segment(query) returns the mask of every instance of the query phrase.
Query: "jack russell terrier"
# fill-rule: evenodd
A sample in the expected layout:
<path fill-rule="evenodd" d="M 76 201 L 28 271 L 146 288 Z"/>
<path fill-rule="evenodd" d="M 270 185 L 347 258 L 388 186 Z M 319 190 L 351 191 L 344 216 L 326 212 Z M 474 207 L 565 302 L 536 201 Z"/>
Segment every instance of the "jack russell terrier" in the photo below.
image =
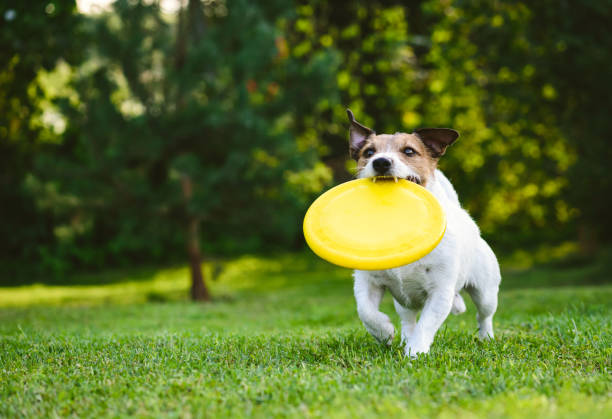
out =
<path fill-rule="evenodd" d="M 412 133 L 378 134 L 355 120 L 353 113 L 347 109 L 350 124 L 350 155 L 357 163 L 357 178 L 402 178 L 423 186 L 435 196 L 447 215 L 447 228 L 441 242 L 427 255 L 413 263 L 391 269 L 376 271 L 355 270 L 354 275 L 354 290 L 358 314 L 368 332 L 381 342 L 390 344 L 395 334 L 394 326 L 388 316 L 378 309 L 385 290 L 389 290 L 394 300 L 394 305 L 401 321 L 401 340 L 407 356 L 414 358 L 429 351 L 435 335 L 449 313 L 458 314 L 465 312 L 465 304 L 459 292 L 465 289 L 476 305 L 480 339 L 493 338 L 492 319 L 497 307 L 498 293 L 501 276 L 497 259 L 488 244 L 481 238 L 479 228 L 459 202 L 458 196 L 451 183 L 437 167 L 438 160 L 459 135 L 455 130 L 443 128 L 431 128 L 419 129 Z M 410 214 L 406 214 L 405 222 L 410 222 Z M 422 309 L 420 317 L 417 322 L 417 312 Z"/>

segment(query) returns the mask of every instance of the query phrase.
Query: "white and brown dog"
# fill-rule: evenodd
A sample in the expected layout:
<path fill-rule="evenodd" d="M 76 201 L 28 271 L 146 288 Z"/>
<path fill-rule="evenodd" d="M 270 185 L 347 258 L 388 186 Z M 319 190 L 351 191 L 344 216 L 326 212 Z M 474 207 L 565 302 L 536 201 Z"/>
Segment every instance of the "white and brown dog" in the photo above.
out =
<path fill-rule="evenodd" d="M 498 262 L 492 250 L 480 236 L 480 230 L 467 212 L 461 208 L 457 194 L 450 182 L 437 167 L 438 160 L 459 135 L 455 130 L 442 128 L 420 129 L 411 134 L 401 133 L 376 135 L 374 131 L 357 122 L 351 111 L 347 110 L 350 123 L 350 154 L 357 162 L 357 178 L 380 177 L 403 178 L 423 186 L 435 196 L 447 215 L 447 229 L 440 243 L 427 255 L 413 263 L 396 268 L 379 271 L 354 271 L 354 290 L 359 316 L 369 333 L 382 342 L 389 344 L 394 337 L 395 331 L 390 318 L 378 309 L 385 290 L 389 290 L 393 297 L 395 308 L 401 320 L 401 339 L 407 355 L 413 357 L 428 352 L 437 331 L 450 312 L 459 314 L 465 311 L 465 303 L 458 292 L 465 288 L 476 306 L 480 339 L 493 338 L 492 318 L 497 308 L 497 296 L 501 277 Z M 405 222 L 410 223 L 410 214 L 406 214 Z M 417 312 L 422 309 L 420 317 L 417 322 Z"/>

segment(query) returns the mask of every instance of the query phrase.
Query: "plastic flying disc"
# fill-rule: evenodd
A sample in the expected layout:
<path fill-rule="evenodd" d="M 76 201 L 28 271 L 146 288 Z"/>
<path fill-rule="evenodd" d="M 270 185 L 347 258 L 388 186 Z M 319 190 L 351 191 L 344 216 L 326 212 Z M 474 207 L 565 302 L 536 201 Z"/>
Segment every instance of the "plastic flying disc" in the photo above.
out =
<path fill-rule="evenodd" d="M 388 269 L 404 265 L 418 260 L 433 250 L 443 237 L 446 227 L 446 216 L 436 198 L 426 189 L 412 182 L 401 179 L 396 183 L 392 180 L 357 179 L 337 186 L 329 190 L 315 200 L 306 213 L 303 226 L 305 238 L 311 249 L 320 257 L 330 262 L 343 267 L 365 270 L 375 270 Z"/>

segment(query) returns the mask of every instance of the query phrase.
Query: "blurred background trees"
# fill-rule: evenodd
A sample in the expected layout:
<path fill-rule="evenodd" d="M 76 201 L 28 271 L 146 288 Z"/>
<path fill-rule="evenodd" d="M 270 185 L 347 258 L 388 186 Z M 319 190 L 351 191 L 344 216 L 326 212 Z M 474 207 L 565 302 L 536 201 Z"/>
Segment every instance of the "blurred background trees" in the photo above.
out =
<path fill-rule="evenodd" d="M 51 246 L 56 242 L 50 232 L 52 221 L 36 207 L 34 196 L 25 189 L 25 178 L 32 173 L 35 156 L 41 153 L 46 144 L 55 140 L 63 128 L 62 121 L 58 121 L 56 110 L 46 99 L 44 82 L 40 76 L 54 69 L 60 60 L 68 66 L 81 63 L 80 30 L 81 16 L 75 13 L 74 1 L 67 0 L 50 3 L 38 2 L 37 7 L 32 7 L 24 2 L 4 2 L 1 7 L 0 44 L 0 200 L 1 211 L 0 234 L 2 239 L 0 246 L 0 258 L 5 271 L 16 269 L 25 261 L 38 261 L 44 246 Z"/>
<path fill-rule="evenodd" d="M 199 270 L 202 246 L 205 257 L 303 247 L 300 219 L 311 200 L 328 186 L 351 178 L 352 163 L 347 156 L 345 107 L 350 106 L 361 121 L 381 132 L 409 131 L 423 126 L 447 126 L 460 130 L 461 138 L 440 163 L 489 240 L 505 251 L 577 240 L 588 253 L 609 239 L 612 225 L 607 215 L 612 193 L 607 167 L 610 156 L 606 135 L 611 131 L 612 83 L 606 72 L 612 60 L 612 36 L 605 26 L 612 16 L 612 1 L 557 2 L 407 1 L 334 2 L 319 0 L 185 0 L 169 12 L 156 1 L 119 0 L 100 14 L 84 14 L 70 1 L 7 2 L 1 6 L 0 45 L 0 198 L 2 206 L 0 265 L 9 281 L 62 275 L 70 270 L 182 261 L 186 252 L 191 260 L 194 298 L 207 298 Z"/>

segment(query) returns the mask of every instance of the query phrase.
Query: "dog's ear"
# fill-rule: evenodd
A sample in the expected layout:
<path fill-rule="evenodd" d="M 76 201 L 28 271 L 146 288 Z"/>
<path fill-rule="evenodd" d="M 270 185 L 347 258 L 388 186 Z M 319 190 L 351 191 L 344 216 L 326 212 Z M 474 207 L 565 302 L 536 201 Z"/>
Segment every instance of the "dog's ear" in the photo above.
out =
<path fill-rule="evenodd" d="M 351 124 L 349 129 L 350 139 L 350 154 L 353 159 L 358 160 L 359 151 L 363 146 L 369 136 L 375 134 L 373 130 L 363 125 L 356 121 L 354 115 L 350 109 L 347 109 L 348 118 Z"/>
<path fill-rule="evenodd" d="M 459 136 L 458 132 L 452 129 L 444 128 L 426 128 L 422 129 L 419 129 L 414 132 L 422 141 L 427 147 L 434 158 L 440 158 L 445 152 L 447 147 L 454 143 Z"/>

